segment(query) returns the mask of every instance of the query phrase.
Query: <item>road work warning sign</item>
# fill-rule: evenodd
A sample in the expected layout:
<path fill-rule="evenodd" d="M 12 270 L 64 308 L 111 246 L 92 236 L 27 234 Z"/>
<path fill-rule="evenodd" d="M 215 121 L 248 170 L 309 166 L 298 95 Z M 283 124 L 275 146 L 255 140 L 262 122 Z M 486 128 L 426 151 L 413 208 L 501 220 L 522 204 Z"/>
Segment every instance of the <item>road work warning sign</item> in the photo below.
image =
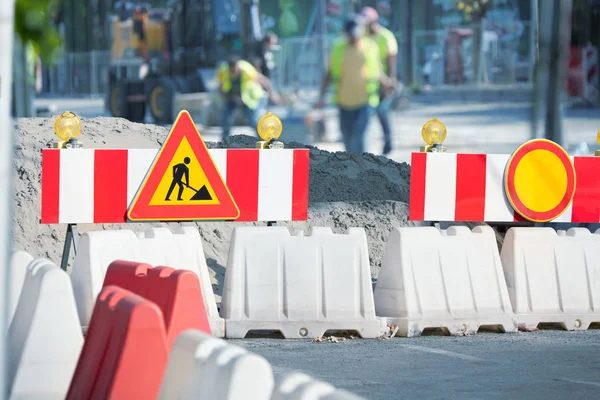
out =
<path fill-rule="evenodd" d="M 202 220 L 232 220 L 239 217 L 240 212 L 232 196 L 217 169 L 200 135 L 187 111 L 182 111 L 179 115 L 140 187 L 128 212 L 128 218 L 133 221 L 179 221 Z"/>

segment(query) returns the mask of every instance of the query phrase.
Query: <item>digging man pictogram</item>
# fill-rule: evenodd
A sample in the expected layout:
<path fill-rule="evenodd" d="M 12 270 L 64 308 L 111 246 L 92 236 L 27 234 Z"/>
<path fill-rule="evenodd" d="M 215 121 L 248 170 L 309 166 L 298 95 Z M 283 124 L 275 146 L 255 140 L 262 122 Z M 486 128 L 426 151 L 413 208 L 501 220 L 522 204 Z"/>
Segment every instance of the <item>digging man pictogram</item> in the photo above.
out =
<path fill-rule="evenodd" d="M 205 185 L 199 190 L 192 188 L 189 184 L 189 169 L 187 165 L 189 165 L 191 161 L 189 157 L 185 157 L 183 163 L 176 164 L 173 168 L 173 179 L 166 196 L 165 200 L 170 202 L 170 197 L 176 185 L 179 186 L 177 201 L 183 201 L 182 196 L 185 187 L 187 187 L 195 192 L 194 196 L 189 200 L 211 200 L 212 198 Z"/>

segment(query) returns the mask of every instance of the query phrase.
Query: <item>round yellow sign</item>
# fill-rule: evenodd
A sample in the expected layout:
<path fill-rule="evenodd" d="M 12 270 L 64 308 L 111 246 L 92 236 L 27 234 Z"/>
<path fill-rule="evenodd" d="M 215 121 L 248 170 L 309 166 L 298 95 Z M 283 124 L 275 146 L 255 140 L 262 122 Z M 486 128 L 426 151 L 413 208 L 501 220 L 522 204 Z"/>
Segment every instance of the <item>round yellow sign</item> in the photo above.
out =
<path fill-rule="evenodd" d="M 561 215 L 568 207 L 571 202 L 575 192 L 576 180 L 574 165 L 565 150 L 557 144 L 551 141 L 543 139 L 535 139 L 524 144 L 517 149 L 508 161 L 505 174 L 505 188 L 508 199 L 515 211 L 528 220 L 538 222 L 544 222 L 552 220 Z"/>

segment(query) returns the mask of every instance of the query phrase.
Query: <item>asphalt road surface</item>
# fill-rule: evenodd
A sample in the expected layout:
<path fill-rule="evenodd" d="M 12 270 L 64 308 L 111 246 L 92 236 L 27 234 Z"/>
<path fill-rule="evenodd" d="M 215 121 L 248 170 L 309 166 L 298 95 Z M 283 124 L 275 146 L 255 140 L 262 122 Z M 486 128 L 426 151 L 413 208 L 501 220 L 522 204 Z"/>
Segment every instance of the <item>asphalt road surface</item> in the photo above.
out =
<path fill-rule="evenodd" d="M 600 328 L 579 332 L 552 330 L 506 334 L 482 333 L 467 337 L 427 336 L 415 338 L 393 338 L 389 340 L 348 340 L 336 343 L 317 343 L 307 340 L 262 339 L 229 340 L 233 344 L 237 344 L 265 357 L 273 366 L 275 373 L 283 373 L 293 370 L 301 370 L 333 385 L 350 391 L 367 399 L 514 399 L 600 399 Z"/>

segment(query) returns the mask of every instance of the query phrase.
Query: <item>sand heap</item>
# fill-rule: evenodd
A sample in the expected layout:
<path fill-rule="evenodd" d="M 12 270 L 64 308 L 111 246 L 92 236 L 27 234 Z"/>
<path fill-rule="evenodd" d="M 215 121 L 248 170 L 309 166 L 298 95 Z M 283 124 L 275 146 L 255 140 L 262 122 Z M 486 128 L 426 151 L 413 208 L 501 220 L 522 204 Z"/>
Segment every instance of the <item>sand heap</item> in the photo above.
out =
<path fill-rule="evenodd" d="M 364 227 L 368 235 L 372 275 L 377 276 L 383 254 L 384 245 L 389 232 L 393 227 L 413 225 L 407 221 L 408 209 L 410 168 L 406 163 L 400 164 L 381 156 L 340 152 L 333 153 L 291 142 L 287 148 L 310 147 L 309 218 L 308 222 L 283 223 L 293 231 L 301 229 L 307 231 L 312 226 L 329 226 L 337 233 L 343 233 L 348 227 Z M 66 226 L 62 225 L 43 225 L 39 224 L 41 193 L 41 150 L 55 140 L 51 130 L 54 122 L 54 117 L 18 119 L 14 165 L 16 173 L 14 203 L 14 230 L 13 249 L 27 251 L 35 257 L 46 257 L 56 263 L 60 263 Z M 168 133 L 168 128 L 153 125 L 132 123 L 120 118 L 101 117 L 82 120 L 81 137 L 86 148 L 159 148 Z M 222 282 L 230 238 L 235 223 L 210 222 L 197 224 L 203 237 L 205 253 L 216 282 Z M 208 148 L 253 148 L 257 138 L 238 134 L 218 143 L 207 142 Z M 80 225 L 80 231 L 119 228 L 123 229 L 142 230 L 149 224 L 128 224 L 124 225 Z M 220 288 L 216 287 L 216 292 L 220 295 Z"/>

